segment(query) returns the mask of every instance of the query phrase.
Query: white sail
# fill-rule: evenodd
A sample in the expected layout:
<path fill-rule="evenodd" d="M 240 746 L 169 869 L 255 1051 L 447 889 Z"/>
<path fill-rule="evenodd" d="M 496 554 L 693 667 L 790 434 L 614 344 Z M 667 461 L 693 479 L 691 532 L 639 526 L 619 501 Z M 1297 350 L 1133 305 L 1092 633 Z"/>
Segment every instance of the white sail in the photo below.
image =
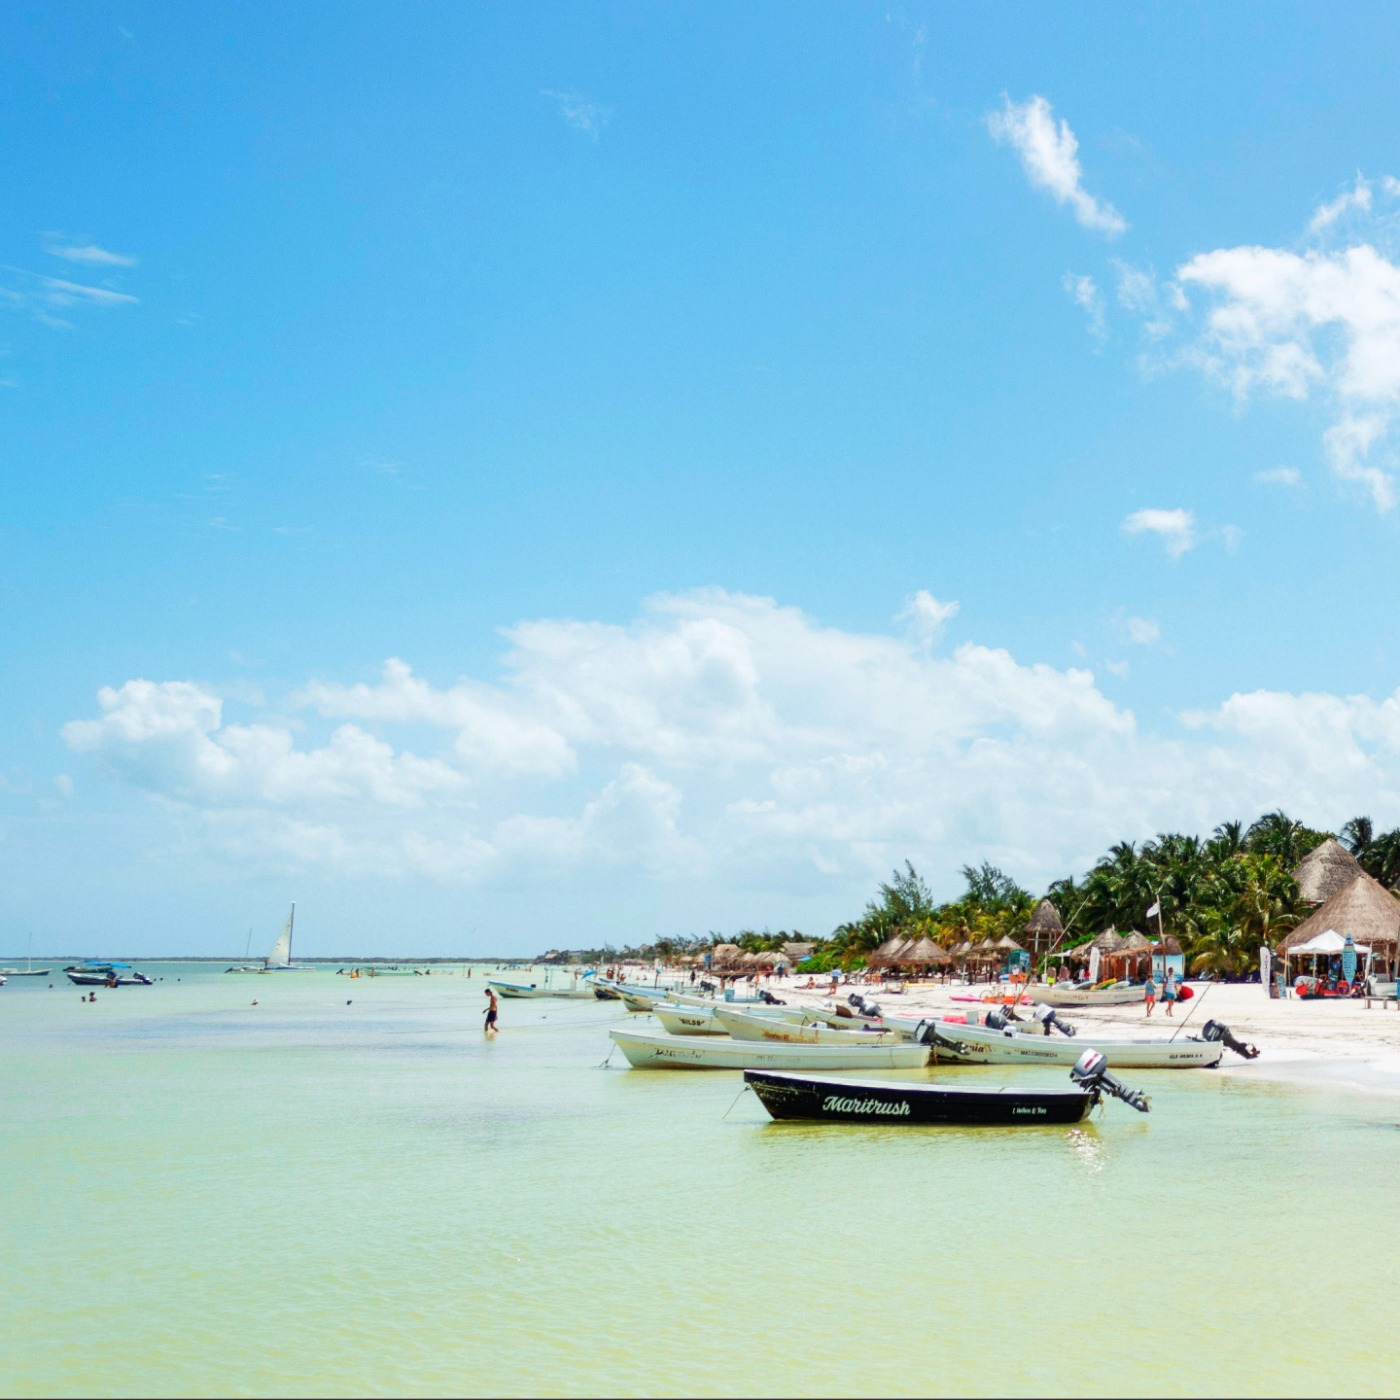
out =
<path fill-rule="evenodd" d="M 295 908 L 294 902 L 288 919 L 266 960 L 266 967 L 271 968 L 284 968 L 290 966 L 292 937 Z"/>

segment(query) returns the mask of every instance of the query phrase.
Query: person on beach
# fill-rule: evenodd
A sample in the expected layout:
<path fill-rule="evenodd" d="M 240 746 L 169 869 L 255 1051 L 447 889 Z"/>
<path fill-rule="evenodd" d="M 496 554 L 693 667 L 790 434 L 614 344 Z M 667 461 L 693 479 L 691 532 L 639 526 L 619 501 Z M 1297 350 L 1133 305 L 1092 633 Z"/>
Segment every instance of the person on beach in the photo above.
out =
<path fill-rule="evenodd" d="M 488 1007 L 485 1014 L 484 1033 L 488 1035 L 495 1035 L 498 1031 L 498 1005 L 496 995 L 492 989 L 486 988 L 485 995 L 488 1000 Z"/>
<path fill-rule="evenodd" d="M 1156 999 L 1156 985 L 1150 974 L 1144 987 L 1144 998 L 1147 1018 L 1151 1016 L 1155 1007 Z"/>
<path fill-rule="evenodd" d="M 1169 970 L 1165 973 L 1163 988 L 1163 1000 L 1165 1004 L 1165 1016 L 1173 1017 L 1175 1004 L 1178 996 L 1176 979 L 1174 971 Z"/>

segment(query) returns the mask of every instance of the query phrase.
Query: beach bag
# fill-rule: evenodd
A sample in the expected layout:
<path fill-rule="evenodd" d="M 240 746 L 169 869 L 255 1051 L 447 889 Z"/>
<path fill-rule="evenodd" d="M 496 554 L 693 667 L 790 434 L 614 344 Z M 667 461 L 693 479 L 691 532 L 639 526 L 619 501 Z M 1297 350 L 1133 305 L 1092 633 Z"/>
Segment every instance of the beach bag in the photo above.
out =
<path fill-rule="evenodd" d="M 1193 990 L 1183 983 L 1179 986 L 1177 995 L 1180 1001 L 1186 1001 L 1191 999 L 1195 996 Z"/>

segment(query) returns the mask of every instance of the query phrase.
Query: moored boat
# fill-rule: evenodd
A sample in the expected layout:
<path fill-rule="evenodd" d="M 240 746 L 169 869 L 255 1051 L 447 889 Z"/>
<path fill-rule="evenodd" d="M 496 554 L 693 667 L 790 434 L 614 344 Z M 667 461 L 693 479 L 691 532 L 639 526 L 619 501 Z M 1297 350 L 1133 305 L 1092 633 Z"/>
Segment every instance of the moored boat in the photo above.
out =
<path fill-rule="evenodd" d="M 748 1042 L 716 1037 L 680 1036 L 615 1029 L 608 1034 L 635 1068 L 739 1070 L 749 1068 L 834 1070 L 889 1069 L 913 1069 L 927 1066 L 931 1048 L 911 1043 L 889 1044 L 786 1044 L 775 1042 Z"/>
<path fill-rule="evenodd" d="M 756 1067 L 745 1071 L 745 1079 L 772 1118 L 910 1125 L 919 1124 L 962 1126 L 1013 1126 L 1071 1124 L 1082 1121 L 1099 1100 L 1091 1088 L 1068 1089 L 999 1087 L 995 1088 L 817 1077 Z"/>
<path fill-rule="evenodd" d="M 969 1063 L 1005 1065 L 1055 1065 L 1069 1067 L 1076 1063 L 1084 1051 L 1076 1041 L 1008 1028 L 1001 1029 L 931 1020 L 927 1023 L 938 1059 L 946 1049 L 953 1058 Z M 1219 1064 L 1225 1047 L 1222 1043 L 1184 1037 L 1179 1039 L 1106 1039 L 1096 1033 L 1092 1047 L 1101 1053 L 1109 1067 L 1131 1069 L 1171 1069 L 1212 1068 Z"/>
<path fill-rule="evenodd" d="M 729 1035 L 729 1030 L 716 1019 L 716 1007 L 681 1006 L 669 1003 L 655 1003 L 649 1008 L 666 1031 L 671 1034 L 690 1035 Z M 789 1019 L 786 1008 L 774 1007 L 754 1007 L 749 1010 L 750 1015 L 781 1021 Z"/>
<path fill-rule="evenodd" d="M 68 966 L 64 971 L 72 984 L 82 986 L 154 986 L 152 979 L 122 962 L 90 962 Z"/>
<path fill-rule="evenodd" d="M 759 1016 L 718 1006 L 714 1013 L 716 1021 L 736 1040 L 797 1043 L 862 1044 L 901 1044 L 902 1037 L 892 1031 L 879 1032 L 855 1029 L 834 1029 L 819 1021 L 803 1021 Z"/>
<path fill-rule="evenodd" d="M 1144 986 L 1125 983 L 1114 983 L 1106 986 L 1091 986 L 1067 984 L 1053 984 L 1034 988 L 1034 1000 L 1056 1008 L 1064 1008 L 1129 1005 L 1142 1002 L 1144 998 Z"/>

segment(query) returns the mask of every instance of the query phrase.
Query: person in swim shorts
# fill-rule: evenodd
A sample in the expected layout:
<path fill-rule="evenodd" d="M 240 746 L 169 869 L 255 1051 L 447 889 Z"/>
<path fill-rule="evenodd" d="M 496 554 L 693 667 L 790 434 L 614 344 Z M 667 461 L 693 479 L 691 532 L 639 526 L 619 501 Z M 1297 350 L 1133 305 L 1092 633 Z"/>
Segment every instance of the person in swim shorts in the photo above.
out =
<path fill-rule="evenodd" d="M 1156 985 L 1150 974 L 1145 984 L 1144 997 L 1147 1018 L 1151 1016 L 1155 1007 L 1156 997 Z"/>
<path fill-rule="evenodd" d="M 496 995 L 492 989 L 486 988 L 485 995 L 489 1002 L 485 1017 L 484 1030 L 487 1035 L 498 1033 L 498 1005 Z"/>
<path fill-rule="evenodd" d="M 1173 1016 L 1178 994 L 1176 978 L 1174 971 L 1168 970 L 1165 975 L 1163 989 L 1163 998 L 1165 1005 L 1165 1015 L 1169 1017 Z"/>

